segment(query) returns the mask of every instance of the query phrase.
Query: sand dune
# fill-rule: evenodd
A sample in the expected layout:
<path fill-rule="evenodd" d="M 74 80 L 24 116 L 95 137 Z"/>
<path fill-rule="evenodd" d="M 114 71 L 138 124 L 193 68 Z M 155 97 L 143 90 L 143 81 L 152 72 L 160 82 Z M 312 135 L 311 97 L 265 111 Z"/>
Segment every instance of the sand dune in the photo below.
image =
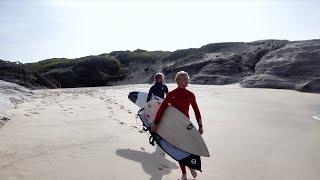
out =
<path fill-rule="evenodd" d="M 23 102 L 24 99 L 28 99 L 31 95 L 32 97 L 32 91 L 26 88 L 13 83 L 8 82 L 0 80 L 0 128 L 6 124 L 10 119 L 8 118 L 6 113 L 6 109 L 13 108 L 15 108 L 18 103 Z"/>
<path fill-rule="evenodd" d="M 141 123 L 136 117 L 137 107 L 127 100 L 127 94 L 131 91 L 136 90 L 147 91 L 150 85 L 128 85 L 124 86 L 45 90 L 34 90 L 32 97 L 27 99 L 15 109 L 6 110 L 11 120 L 0 130 L 0 179 L 119 179 L 179 179 L 180 171 L 176 162 L 158 148 L 151 146 L 147 141 L 148 135 L 142 131 Z M 287 90 L 263 89 L 244 89 L 236 85 L 218 86 L 192 85 L 188 88 L 195 92 L 203 118 L 204 132 L 203 136 L 213 157 L 207 158 L 202 158 L 203 170 L 197 179 L 246 179 L 250 180 L 265 179 L 288 179 L 292 180 L 299 179 L 317 180 L 320 176 L 320 132 L 320 122 L 312 117 L 320 113 L 320 94 L 303 93 Z M 176 85 L 169 85 L 170 90 Z M 194 119 L 192 111 L 190 115 Z"/>

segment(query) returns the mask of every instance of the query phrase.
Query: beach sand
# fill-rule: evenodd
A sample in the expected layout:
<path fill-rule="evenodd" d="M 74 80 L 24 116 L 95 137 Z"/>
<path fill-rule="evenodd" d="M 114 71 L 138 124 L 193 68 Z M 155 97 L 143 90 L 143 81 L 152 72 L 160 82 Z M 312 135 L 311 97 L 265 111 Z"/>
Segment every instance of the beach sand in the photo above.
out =
<path fill-rule="evenodd" d="M 162 179 L 180 179 L 180 170 L 177 163 L 160 149 L 152 146 L 148 142 L 148 134 L 142 131 L 140 120 L 136 118 L 137 107 L 127 99 L 128 92 L 137 90 L 148 91 L 149 85 L 126 85 L 124 86 L 46 90 L 39 90 L 33 91 L 33 95 L 15 108 L 7 110 L 6 115 L 11 119 L 0 130 L 0 179 L 8 180 L 13 179 L 37 179 L 41 180 L 62 179 L 70 180 L 91 179 L 149 179 L 153 180 Z M 264 89 L 253 89 L 241 88 L 236 84 L 223 86 L 203 85 L 190 85 L 189 89 L 195 93 L 203 119 L 204 132 L 203 136 L 209 149 L 211 157 L 202 157 L 202 165 L 203 173 L 198 173 L 198 179 L 236 180 L 240 179 L 253 180 L 299 180 L 303 179 L 316 180 L 320 179 L 320 121 L 312 117 L 320 114 L 320 94 L 304 93 L 288 90 Z M 194 115 L 191 108 L 190 115 L 194 122 Z M 169 85 L 169 89 L 173 89 L 176 85 Z"/>

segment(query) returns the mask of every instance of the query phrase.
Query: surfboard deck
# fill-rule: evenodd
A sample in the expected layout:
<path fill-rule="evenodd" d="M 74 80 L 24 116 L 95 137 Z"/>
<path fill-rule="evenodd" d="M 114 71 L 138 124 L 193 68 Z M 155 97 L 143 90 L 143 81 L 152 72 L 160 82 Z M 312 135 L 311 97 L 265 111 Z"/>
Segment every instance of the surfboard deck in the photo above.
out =
<path fill-rule="evenodd" d="M 135 104 L 141 108 L 142 108 L 146 105 L 146 101 L 147 99 L 148 93 L 136 91 L 132 91 L 134 92 L 130 92 L 128 96 L 128 99 Z"/>
<path fill-rule="evenodd" d="M 157 132 L 161 137 L 174 146 L 180 149 L 189 153 L 201 156 L 209 157 L 210 155 L 207 147 L 201 135 L 196 128 L 192 123 L 187 116 L 186 116 L 181 112 L 172 106 L 170 104 L 166 109 L 161 119 Z M 154 121 L 156 114 L 162 102 L 158 100 L 151 100 L 145 105 L 144 109 L 146 117 L 150 122 Z"/>
<path fill-rule="evenodd" d="M 186 152 L 172 145 L 164 139 L 157 133 L 154 133 L 150 131 L 151 123 L 146 117 L 143 107 L 145 106 L 148 94 L 144 92 L 137 91 L 129 92 L 128 99 L 142 109 L 138 112 L 138 116 L 142 122 L 144 127 L 146 127 L 149 132 L 154 136 L 155 140 L 159 147 L 163 150 L 170 156 L 174 159 L 184 164 L 189 167 L 202 172 L 201 169 L 201 160 L 200 156 Z M 161 103 L 163 99 L 155 96 L 154 96 L 151 98 L 154 99 L 159 100 Z"/>
<path fill-rule="evenodd" d="M 170 156 L 174 159 L 180 162 L 181 162 L 187 166 L 196 170 L 198 170 L 202 172 L 201 169 L 201 160 L 200 156 L 188 153 L 177 148 L 169 143 L 156 133 L 153 134 L 153 135 L 158 146 L 163 150 Z M 138 113 L 138 115 L 144 126 L 144 127 L 148 128 L 148 130 L 152 135 L 152 133 L 150 130 L 151 125 L 150 123 L 145 116 L 144 110 L 142 108 Z"/>
<path fill-rule="evenodd" d="M 318 120 L 320 120 L 320 115 L 315 115 L 314 114 L 313 119 Z"/>
<path fill-rule="evenodd" d="M 139 91 L 132 91 L 134 92 L 130 92 L 128 96 L 128 99 L 135 104 L 141 108 L 145 107 L 147 102 L 145 101 L 147 101 L 148 93 Z M 151 99 L 155 99 L 161 101 L 163 101 L 163 99 L 157 96 L 152 95 Z"/>

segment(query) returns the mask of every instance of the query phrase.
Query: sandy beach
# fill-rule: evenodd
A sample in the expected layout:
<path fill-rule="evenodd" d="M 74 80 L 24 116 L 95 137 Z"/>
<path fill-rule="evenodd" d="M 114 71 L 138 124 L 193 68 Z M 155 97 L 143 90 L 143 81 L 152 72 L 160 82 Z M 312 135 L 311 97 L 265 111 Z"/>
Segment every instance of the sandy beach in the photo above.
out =
<path fill-rule="evenodd" d="M 43 180 L 64 179 L 68 180 L 93 179 L 148 179 L 152 180 L 165 179 L 180 179 L 180 171 L 178 164 L 170 157 L 164 154 L 161 149 L 151 146 L 148 142 L 148 134 L 142 131 L 141 122 L 136 117 L 137 107 L 127 99 L 128 92 L 138 90 L 147 92 L 149 84 L 106 87 L 42 90 L 34 90 L 32 95 L 16 107 L 7 110 L 6 114 L 10 119 L 0 130 L 0 179 L 9 180 L 14 179 Z M 237 84 L 224 86 L 204 85 L 190 85 L 189 89 L 195 93 L 203 119 L 204 137 L 212 157 L 202 159 L 203 173 L 199 173 L 198 179 L 223 180 L 299 180 L 303 179 L 316 180 L 320 179 L 320 121 L 312 117 L 320 115 L 320 94 L 304 93 L 288 90 L 266 89 L 252 89 L 242 88 Z M 190 115 L 194 122 L 194 115 L 191 108 Z M 176 85 L 170 84 L 169 89 L 173 89 Z"/>

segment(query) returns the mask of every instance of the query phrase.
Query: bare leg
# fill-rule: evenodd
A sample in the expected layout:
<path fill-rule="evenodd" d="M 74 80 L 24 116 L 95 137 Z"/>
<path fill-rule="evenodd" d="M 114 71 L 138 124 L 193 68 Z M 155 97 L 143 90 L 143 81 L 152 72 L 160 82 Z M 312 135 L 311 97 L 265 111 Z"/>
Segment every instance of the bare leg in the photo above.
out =
<path fill-rule="evenodd" d="M 181 180 L 187 180 L 187 175 L 186 174 L 182 174 Z"/>
<path fill-rule="evenodd" d="M 182 172 L 182 175 L 181 180 L 187 180 L 186 170 L 186 166 L 183 164 L 179 162 L 179 165 Z"/>
<path fill-rule="evenodd" d="M 197 177 L 197 172 L 193 169 L 189 167 L 189 169 L 194 179 L 195 178 Z"/>

